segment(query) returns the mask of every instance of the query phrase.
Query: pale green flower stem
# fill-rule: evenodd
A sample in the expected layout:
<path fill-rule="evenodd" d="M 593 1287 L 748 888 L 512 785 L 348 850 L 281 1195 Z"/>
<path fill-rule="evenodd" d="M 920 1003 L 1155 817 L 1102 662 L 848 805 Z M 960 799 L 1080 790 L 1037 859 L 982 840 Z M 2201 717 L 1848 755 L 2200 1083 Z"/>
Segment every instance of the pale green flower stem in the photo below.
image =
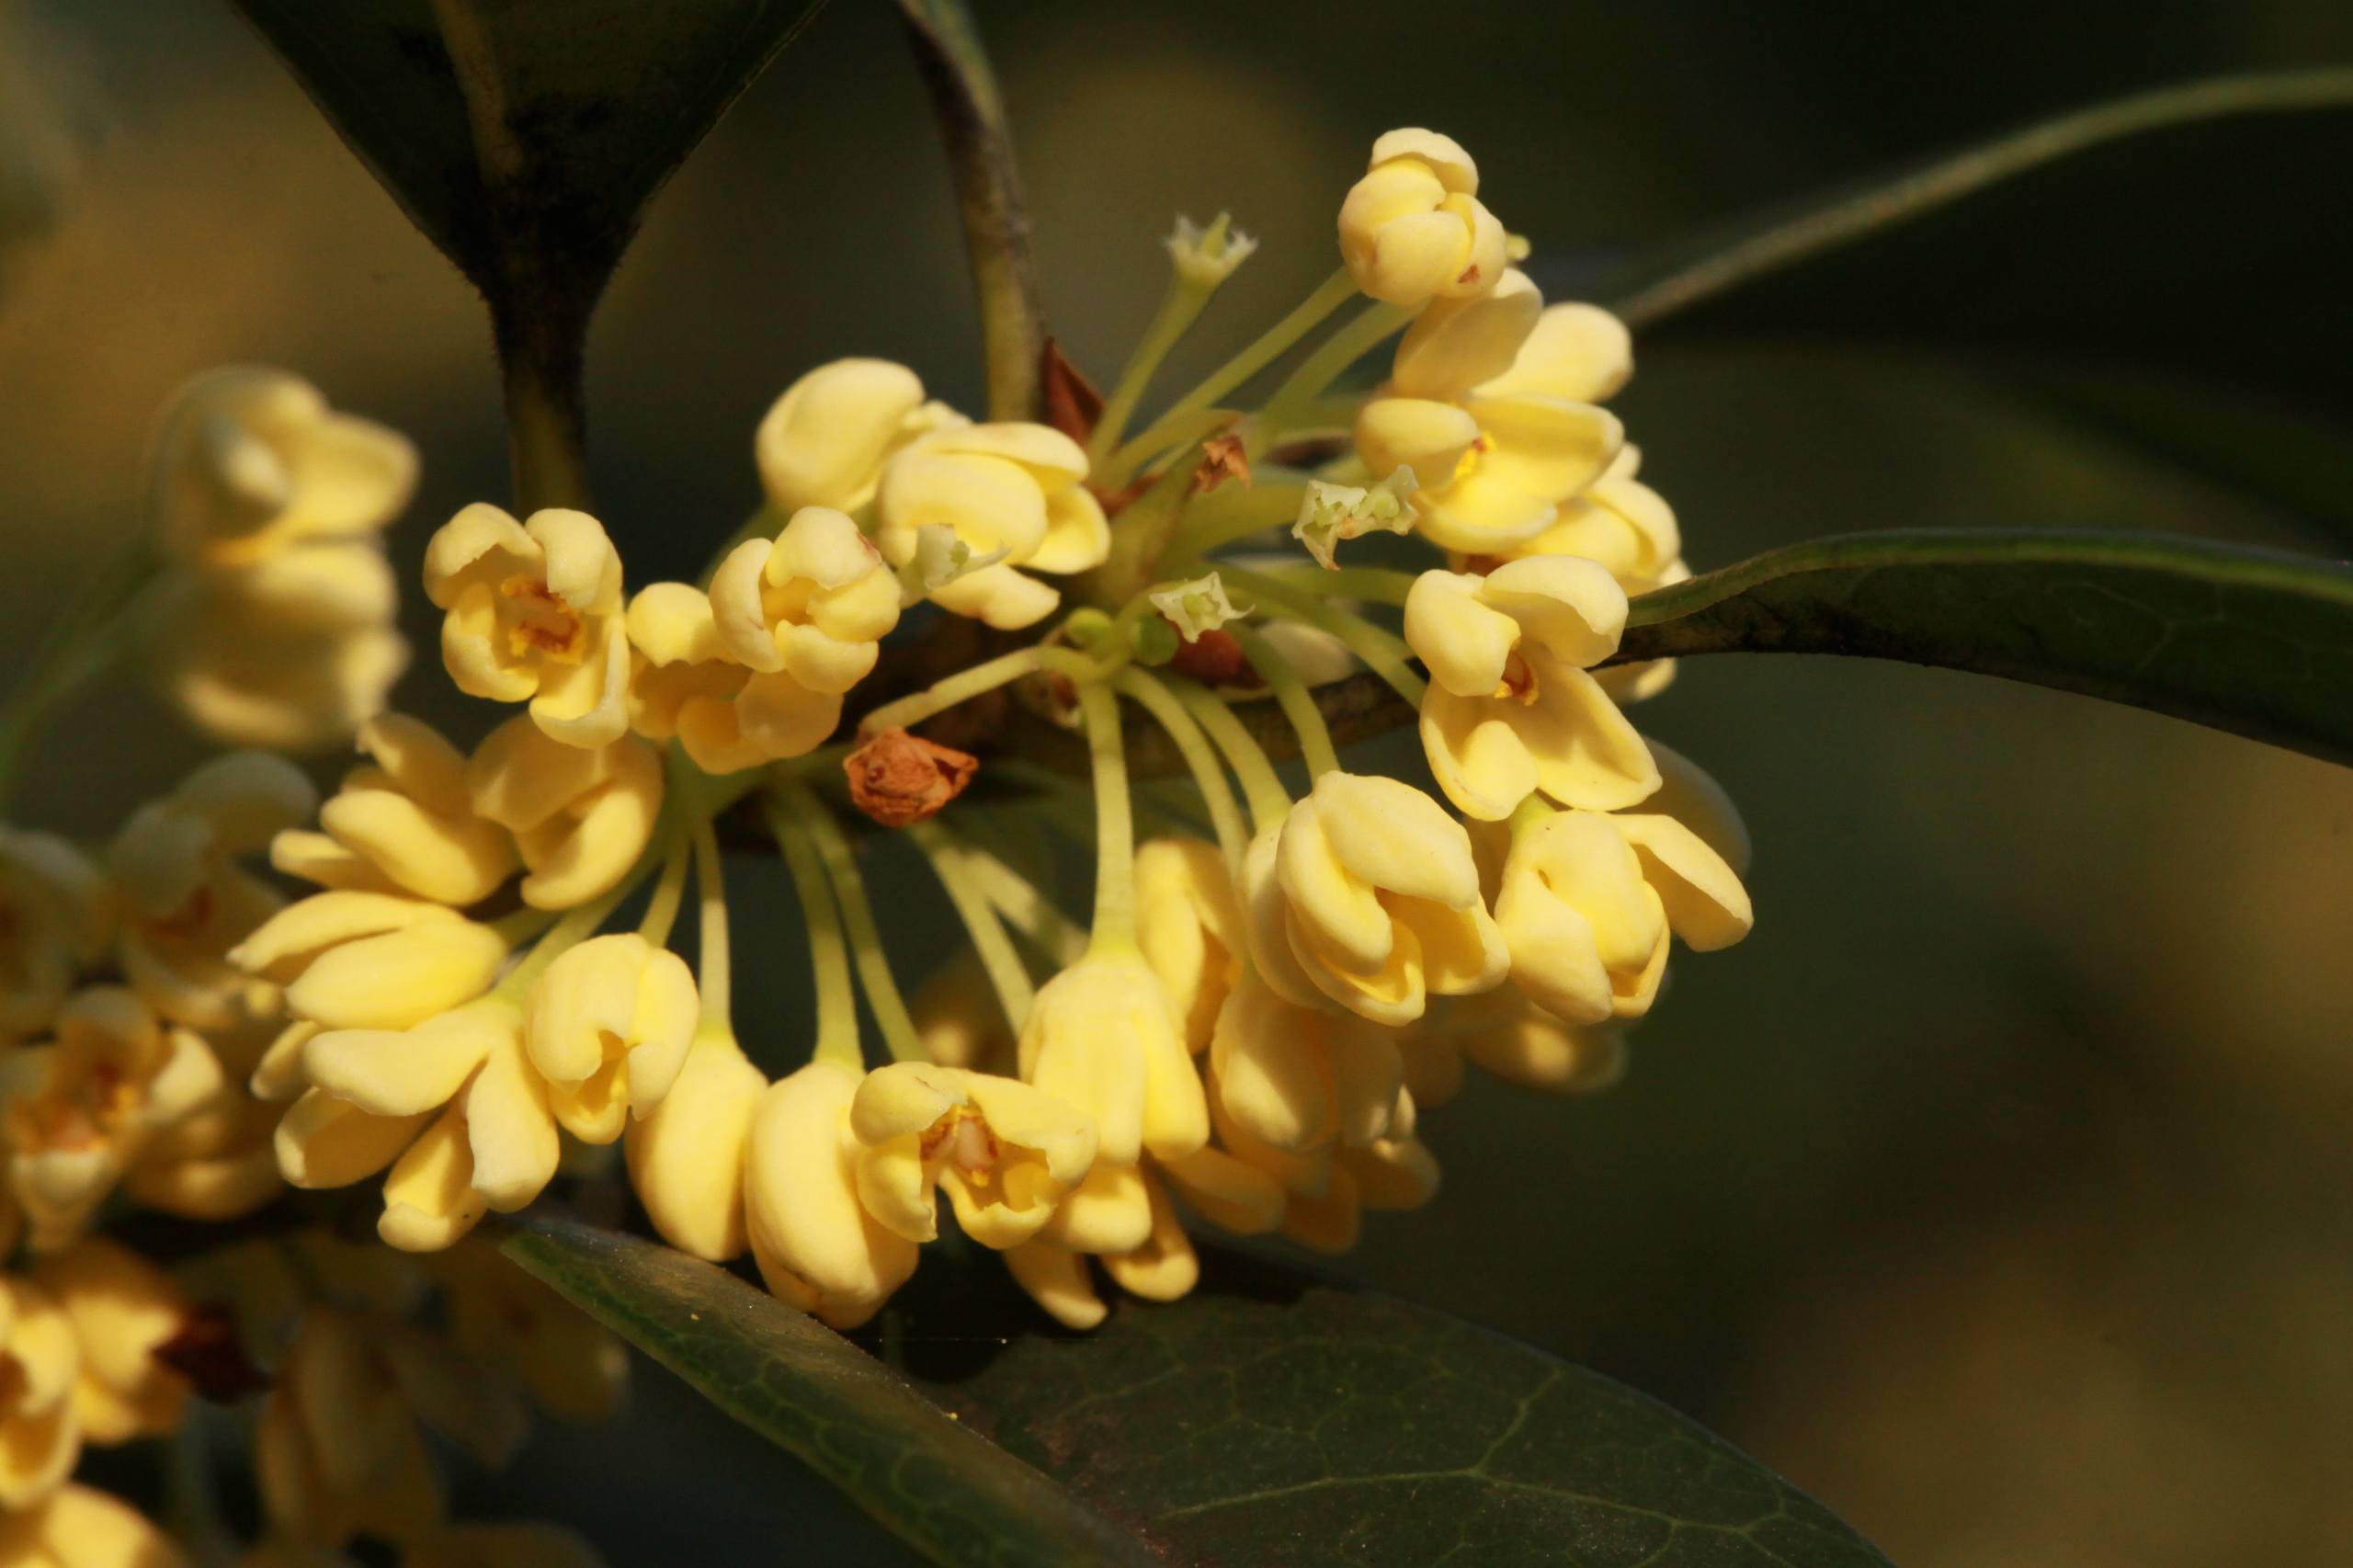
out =
<path fill-rule="evenodd" d="M 1005 921 L 1038 952 L 1057 966 L 1065 967 L 1084 957 L 1087 933 L 1023 875 L 989 852 L 951 833 L 947 835 L 955 846 L 966 875 Z"/>
<path fill-rule="evenodd" d="M 1134 949 L 1133 877 L 1133 828 L 1128 773 L 1118 701 L 1110 687 L 1097 681 L 1080 684 L 1078 698 L 1086 735 L 1095 793 L 1097 832 L 1096 894 L 1088 952 L 1097 957 L 1129 953 Z"/>
<path fill-rule="evenodd" d="M 1051 670 L 1082 684 L 1099 678 L 1130 657 L 1124 639 L 1106 640 L 1104 658 L 1093 659 L 1066 648 L 1035 645 L 1004 654 L 950 676 L 924 690 L 877 707 L 861 721 L 858 733 L 865 738 L 893 728 L 911 728 L 952 707 L 1040 670 Z"/>
<path fill-rule="evenodd" d="M 969 874 L 957 842 L 933 821 L 914 822 L 904 830 L 927 859 L 972 939 L 974 949 L 1011 1028 L 1017 1033 L 1026 1019 L 1035 994 L 1029 974 L 989 898 Z"/>
<path fill-rule="evenodd" d="M 1091 466 L 1098 468 L 1121 437 L 1146 387 L 1169 352 L 1197 320 L 1215 291 L 1216 284 L 1205 284 L 1188 278 L 1182 269 L 1176 269 L 1154 316 L 1120 374 L 1086 447 Z"/>
<path fill-rule="evenodd" d="M 894 1061 L 926 1061 L 930 1060 L 893 976 L 864 882 L 849 844 L 829 807 L 807 784 L 796 781 L 783 785 L 770 801 L 771 822 L 788 810 L 813 839 L 837 901 L 852 961 L 887 1050 Z"/>
<path fill-rule="evenodd" d="M 1192 715 L 1160 679 L 1132 665 L 1112 677 L 1118 692 L 1135 700 L 1161 725 L 1177 749 L 1191 774 L 1222 848 L 1231 867 L 1238 873 L 1247 839 L 1240 812 L 1225 773 L 1211 744 Z"/>
<path fill-rule="evenodd" d="M 1284 613 L 1319 628 L 1338 640 L 1410 703 L 1418 707 L 1427 684 L 1410 668 L 1411 651 L 1400 638 L 1357 615 L 1328 604 L 1284 577 L 1250 569 L 1221 565 L 1220 571 L 1240 590 L 1255 595 Z M 1318 574 L 1327 580 L 1331 574 Z"/>
<path fill-rule="evenodd" d="M 1417 314 L 1414 309 L 1375 302 L 1333 334 L 1270 393 L 1258 416 L 1251 422 L 1245 443 L 1248 455 L 1254 459 L 1271 443 L 1291 430 L 1310 427 L 1320 420 L 1319 405 L 1334 382 L 1358 360 L 1388 337 L 1403 330 Z"/>
<path fill-rule="evenodd" d="M 1193 682 L 1162 677 L 1224 755 L 1241 784 L 1257 833 L 1280 825 L 1293 803 L 1272 764 L 1245 726 L 1215 694 Z"/>
<path fill-rule="evenodd" d="M 683 826 L 674 826 L 665 836 L 660 876 L 640 925 L 639 935 L 654 947 L 665 947 L 682 904 L 689 860 L 689 838 Z"/>
<path fill-rule="evenodd" d="M 1337 755 L 1327 726 L 1308 687 L 1289 661 L 1253 627 L 1238 626 L 1230 629 L 1254 669 L 1267 685 L 1300 741 L 1302 758 L 1313 779 L 1340 769 Z"/>
<path fill-rule="evenodd" d="M 857 1073 L 864 1070 L 849 954 L 841 915 L 813 832 L 805 820 L 783 810 L 774 796 L 767 801 L 768 820 L 791 875 L 808 936 L 816 1003 L 816 1025 L 812 1062 L 834 1063 Z M 709 927 L 710 907 L 706 901 L 706 932 Z M 705 1001 L 708 1011 L 710 994 L 706 979 Z"/>
<path fill-rule="evenodd" d="M 1274 528 L 1294 523 L 1308 493 L 1305 483 L 1267 483 L 1262 477 L 1246 489 L 1227 485 L 1195 501 L 1171 533 L 1156 568 L 1163 576 L 1182 574 L 1210 551 Z"/>
<path fill-rule="evenodd" d="M 1094 477 L 1098 489 L 1116 489 L 1123 486 L 1147 459 L 1199 434 L 1201 418 L 1226 394 L 1268 365 L 1358 293 L 1353 278 L 1342 267 L 1298 306 L 1176 403 L 1140 435 L 1114 450 Z"/>

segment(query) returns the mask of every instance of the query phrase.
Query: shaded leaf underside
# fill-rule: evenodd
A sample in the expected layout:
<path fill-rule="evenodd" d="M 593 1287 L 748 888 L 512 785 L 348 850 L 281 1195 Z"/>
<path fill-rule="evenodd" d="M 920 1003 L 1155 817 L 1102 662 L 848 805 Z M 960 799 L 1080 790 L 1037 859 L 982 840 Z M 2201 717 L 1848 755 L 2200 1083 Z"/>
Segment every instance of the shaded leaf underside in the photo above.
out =
<path fill-rule="evenodd" d="M 1438 1313 L 1227 1254 L 1208 1254 L 1202 1288 L 1174 1305 L 1126 1302 L 1092 1335 L 1050 1334 L 991 1258 L 936 1257 L 893 1309 L 886 1337 L 924 1392 L 847 1341 L 728 1274 L 651 1243 L 558 1219 L 531 1217 L 514 1224 L 503 1244 L 511 1256 L 831 1482 L 937 1562 L 961 1563 L 1148 1562 L 1286 1568 L 1550 1564 L 1600 1568 L 1885 1568 L 1885 1560 L 1818 1504 L 1687 1419 L 1605 1379 Z"/>

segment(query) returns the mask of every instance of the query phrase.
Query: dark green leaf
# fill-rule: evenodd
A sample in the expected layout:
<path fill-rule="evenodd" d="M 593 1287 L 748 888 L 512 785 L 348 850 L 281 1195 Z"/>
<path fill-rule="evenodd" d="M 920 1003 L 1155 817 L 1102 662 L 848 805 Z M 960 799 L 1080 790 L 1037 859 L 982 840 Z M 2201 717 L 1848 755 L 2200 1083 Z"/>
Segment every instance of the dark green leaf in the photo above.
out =
<path fill-rule="evenodd" d="M 1168 1562 L 1277 1568 L 1512 1568 L 1518 1563 L 1606 1568 L 1886 1568 L 1885 1559 L 1819 1504 L 1688 1419 L 1610 1381 L 1462 1322 L 1378 1294 L 1311 1280 L 1266 1262 L 1211 1251 L 1200 1288 L 1174 1305 L 1122 1302 L 1103 1327 L 1085 1336 L 1023 1333 L 1023 1317 L 978 1318 L 968 1285 L 913 1309 L 903 1337 L 908 1362 L 950 1408 L 1115 1518 L 1130 1519 Z M 952 1324 L 979 1339 L 935 1338 L 926 1326 Z"/>
<path fill-rule="evenodd" d="M 884 1337 L 952 1421 L 862 1350 L 724 1273 L 651 1244 L 561 1221 L 525 1220 L 504 1244 L 510 1255 L 744 1420 L 802 1458 L 911 1541 L 943 1562 L 1132 1562 L 1262 1568 L 1424 1568 L 1430 1564 L 1708 1565 L 1711 1568 L 1885 1568 L 1885 1560 L 1817 1504 L 1689 1421 L 1607 1380 L 1432 1312 L 1225 1254 L 1209 1254 L 1203 1286 L 1173 1306 L 1127 1302 L 1094 1335 L 1050 1334 L 992 1259 L 935 1257 L 894 1306 Z"/>
<path fill-rule="evenodd" d="M 504 246 L 561 247 L 570 261 L 602 277 L 617 263 L 647 202 L 742 89 L 820 6 L 810 0 L 702 0 L 686 6 L 619 0 L 237 0 L 352 148 L 433 242 L 487 292 L 495 287 Z"/>
<path fill-rule="evenodd" d="M 888 1528 L 939 1562 L 984 1568 L 1150 1564 L 1154 1561 L 1140 1545 L 1034 1470 L 947 1416 L 900 1376 L 845 1338 L 719 1268 L 646 1241 L 564 1220 L 534 1216 L 513 1224 L 500 1244 L 507 1256 L 679 1376 L 728 1413 L 802 1460 Z M 792 1561 L 795 1554 L 780 1547 L 769 1560 Z"/>
<path fill-rule="evenodd" d="M 1792 545 L 1636 599 L 1619 661 L 1739 651 L 1803 652 L 1881 657 L 2000 676 L 2153 709 L 2339 762 L 2353 762 L 2353 567 L 2309 558 L 2157 536 L 2040 530 L 1954 530 L 1860 534 Z"/>
<path fill-rule="evenodd" d="M 2120 138 L 2222 116 L 2332 108 L 2353 104 L 2353 69 L 2336 68 L 2224 77 L 2142 94 L 2049 119 L 1889 179 L 1874 181 L 1793 213 L 1780 212 L 1701 244 L 1640 262 L 1602 287 L 1598 297 L 1632 326 L 1643 327 L 1758 278 L 1907 222 L 2020 173 Z"/>
<path fill-rule="evenodd" d="M 588 319 L 650 200 L 732 101 L 823 4 L 823 0 L 706 0 L 672 5 L 611 0 L 237 0 L 348 144 L 418 226 L 483 293 L 491 310 L 505 376 L 518 506 L 584 504 L 582 365 Z"/>
<path fill-rule="evenodd" d="M 1029 241 L 1029 225 L 1001 96 L 971 15 L 961 0 L 900 0 L 915 57 L 930 93 L 953 172 L 980 309 L 991 418 L 1025 420 L 1040 417 L 1040 375 L 1045 338 L 1039 284 Z"/>

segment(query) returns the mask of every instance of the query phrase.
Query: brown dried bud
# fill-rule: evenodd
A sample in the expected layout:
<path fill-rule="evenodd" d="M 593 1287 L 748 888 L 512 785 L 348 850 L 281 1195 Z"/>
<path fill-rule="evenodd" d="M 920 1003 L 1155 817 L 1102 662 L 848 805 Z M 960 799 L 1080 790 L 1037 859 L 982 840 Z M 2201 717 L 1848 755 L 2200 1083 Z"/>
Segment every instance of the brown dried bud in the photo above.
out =
<path fill-rule="evenodd" d="M 1207 686 L 1256 687 L 1264 684 L 1232 634 L 1221 629 L 1211 629 L 1191 641 L 1181 643 L 1167 667 Z"/>
<path fill-rule="evenodd" d="M 187 1379 L 197 1394 L 210 1403 L 227 1403 L 267 1387 L 270 1381 L 256 1368 L 245 1353 L 233 1313 L 225 1303 L 201 1302 L 188 1310 L 176 1332 L 152 1351 L 154 1360 Z"/>
<path fill-rule="evenodd" d="M 853 802 L 878 824 L 893 829 L 932 817 L 961 793 L 975 776 L 979 765 L 977 757 L 915 735 L 904 729 L 891 729 L 877 734 L 846 758 L 844 765 Z"/>
<path fill-rule="evenodd" d="M 1195 494 L 1208 493 L 1228 480 L 1237 481 L 1246 489 L 1251 482 L 1251 471 L 1244 442 L 1240 437 L 1228 434 L 1210 437 L 1203 442 L 1201 460 L 1194 474 L 1191 488 Z"/>
<path fill-rule="evenodd" d="M 1101 393 L 1062 353 L 1055 340 L 1048 337 L 1040 355 L 1040 394 L 1047 425 L 1084 446 L 1090 438 L 1105 405 Z"/>

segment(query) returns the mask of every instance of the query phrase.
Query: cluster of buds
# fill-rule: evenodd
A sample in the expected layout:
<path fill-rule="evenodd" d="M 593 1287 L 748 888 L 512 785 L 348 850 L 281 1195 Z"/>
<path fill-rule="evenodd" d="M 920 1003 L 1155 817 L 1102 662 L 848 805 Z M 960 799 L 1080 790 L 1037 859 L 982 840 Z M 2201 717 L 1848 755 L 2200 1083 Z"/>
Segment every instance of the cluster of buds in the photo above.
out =
<path fill-rule="evenodd" d="M 0 1542 L 137 1540 L 144 1524 L 68 1482 L 78 1447 L 168 1429 L 202 1368 L 177 1286 L 95 1231 L 120 1200 L 210 1221 L 251 1213 L 282 1190 L 381 1184 L 378 1235 L 411 1260 L 335 1248 L 335 1286 L 246 1303 L 269 1551 L 333 1551 L 361 1534 L 458 1562 L 509 1550 L 574 1561 L 576 1543 L 450 1524 L 419 1422 L 500 1458 L 519 1434 L 519 1392 L 461 1370 L 486 1359 L 521 1372 L 554 1408 L 589 1414 L 611 1381 L 610 1348 L 466 1237 L 489 1212 L 517 1212 L 612 1144 L 654 1229 L 694 1256 L 751 1259 L 775 1296 L 846 1330 L 874 1317 L 951 1216 L 1056 1320 L 1083 1329 L 1110 1311 L 1095 1269 L 1135 1297 L 1173 1300 L 1199 1278 L 1194 1224 L 1344 1250 L 1372 1211 L 1426 1204 L 1440 1180 L 1426 1124 L 1473 1065 L 1540 1089 L 1597 1088 L 1622 1068 L 1624 1028 L 1655 1005 L 1673 946 L 1721 949 L 1749 930 L 1745 832 L 1721 789 L 1626 717 L 1672 670 L 1617 662 L 1632 597 L 1686 575 L 1676 522 L 1603 403 L 1631 373 L 1628 332 L 1594 306 L 1544 303 L 1459 144 L 1413 129 L 1385 134 L 1338 214 L 1343 268 L 1285 323 L 1293 341 L 1360 294 L 1372 300 L 1254 410 L 1219 401 L 1288 347 L 1271 333 L 1133 436 L 1126 426 L 1169 347 L 1256 245 L 1221 218 L 1172 237 L 1169 301 L 1107 398 L 1057 359 L 1051 423 L 976 422 L 929 397 L 915 370 L 867 358 L 823 365 L 783 391 L 752 442 L 765 505 L 698 579 L 631 588 L 614 539 L 585 510 L 468 505 L 431 536 L 423 572 L 450 683 L 513 710 L 470 745 L 382 704 L 404 655 L 378 530 L 406 504 L 416 463 L 406 443 L 277 372 L 227 371 L 191 387 L 166 425 L 155 488 L 153 645 L 167 689 L 204 729 L 282 751 L 352 735 L 361 756 L 324 801 L 300 769 L 261 750 L 224 756 L 136 812 L 96 855 L 44 832 L 0 830 L 0 1249 L 33 1259 L 0 1283 Z M 817 998 L 813 1051 L 737 1034 L 721 814 L 758 804 L 801 903 Z M 971 937 L 959 957 L 903 999 L 877 913 L 861 869 L 849 822 L 919 850 Z M 1343 767 L 1323 712 L 1326 686 L 1363 671 L 1414 705 L 1432 786 Z M 1024 840 L 1024 812 L 1094 813 L 1096 895 L 1083 921 Z M 1091 787 L 1045 769 L 964 796 L 1015 711 L 1038 733 L 1082 731 Z M 1131 799 L 1131 721 L 1160 729 L 1195 790 Z M 1383 382 L 1344 403 L 1331 386 L 1354 359 L 1402 331 Z M 446 1293 L 447 1335 L 413 1325 L 420 1268 Z M 892 1061 L 869 1064 L 859 994 Z M 699 939 L 672 950 L 691 885 Z"/>

